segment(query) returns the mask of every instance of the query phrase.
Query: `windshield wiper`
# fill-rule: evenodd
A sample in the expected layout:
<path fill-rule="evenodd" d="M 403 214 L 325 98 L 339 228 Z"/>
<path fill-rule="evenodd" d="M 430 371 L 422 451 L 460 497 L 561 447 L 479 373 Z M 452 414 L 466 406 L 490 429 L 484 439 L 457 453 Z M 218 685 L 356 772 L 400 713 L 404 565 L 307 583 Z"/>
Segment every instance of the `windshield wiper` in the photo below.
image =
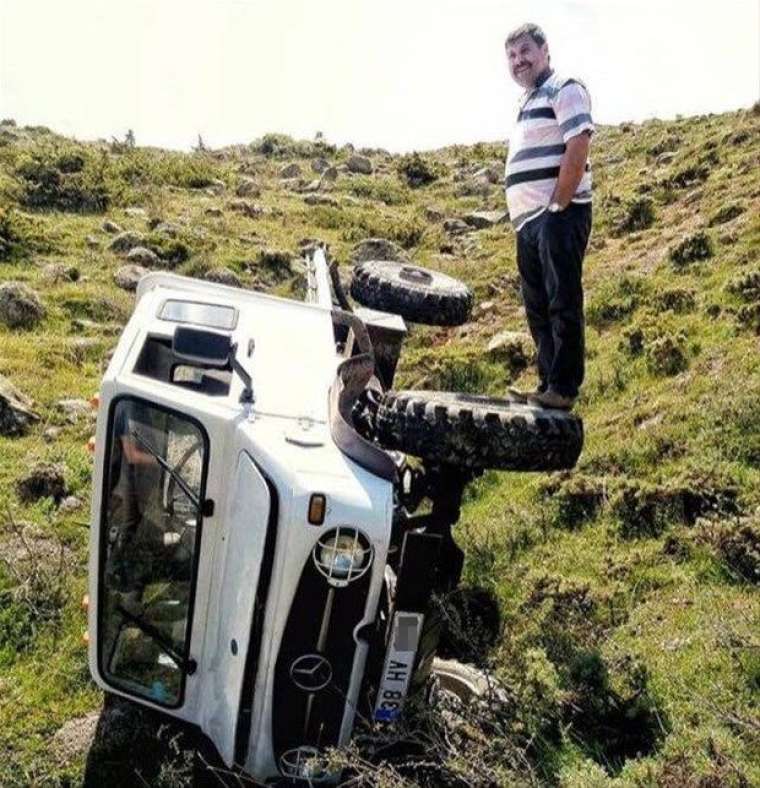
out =
<path fill-rule="evenodd" d="M 147 451 L 172 478 L 190 500 L 199 513 L 202 509 L 202 505 L 199 497 L 193 491 L 185 481 L 151 445 L 151 444 L 133 428 L 129 434 L 135 438 L 140 445 Z"/>
<path fill-rule="evenodd" d="M 197 665 L 195 660 L 185 658 L 177 651 L 169 640 L 155 627 L 138 616 L 134 615 L 121 604 L 117 604 L 116 609 L 126 620 L 133 624 L 159 646 L 175 663 L 183 673 L 190 675 L 195 672 Z"/>

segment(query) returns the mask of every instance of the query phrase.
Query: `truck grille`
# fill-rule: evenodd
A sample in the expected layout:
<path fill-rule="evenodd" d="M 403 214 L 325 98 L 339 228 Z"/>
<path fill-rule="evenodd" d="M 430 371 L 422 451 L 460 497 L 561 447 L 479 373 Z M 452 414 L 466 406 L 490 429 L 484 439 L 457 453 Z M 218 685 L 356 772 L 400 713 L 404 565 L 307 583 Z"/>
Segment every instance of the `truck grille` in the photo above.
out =
<path fill-rule="evenodd" d="M 369 540 L 356 529 L 342 527 L 321 535 L 311 558 L 304 567 L 288 618 L 275 670 L 272 725 L 274 750 L 285 775 L 292 769 L 292 753 L 311 752 L 310 748 L 321 749 L 337 745 L 346 704 L 356 647 L 352 632 L 364 615 L 371 574 L 368 570 L 373 558 Z M 339 544 L 356 559 L 354 564 L 332 572 L 331 548 Z"/>

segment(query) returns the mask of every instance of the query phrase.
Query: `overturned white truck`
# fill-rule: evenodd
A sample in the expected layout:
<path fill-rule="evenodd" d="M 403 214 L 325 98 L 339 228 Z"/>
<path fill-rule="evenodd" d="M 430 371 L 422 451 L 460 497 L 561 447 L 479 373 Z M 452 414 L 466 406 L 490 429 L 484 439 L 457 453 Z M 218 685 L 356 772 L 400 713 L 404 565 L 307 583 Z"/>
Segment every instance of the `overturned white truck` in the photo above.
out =
<path fill-rule="evenodd" d="M 473 296 L 460 282 L 415 266 L 373 261 L 356 266 L 351 290 L 355 299 L 375 309 L 350 307 L 320 248 L 309 261 L 307 298 L 303 303 L 167 274 L 151 274 L 140 280 L 135 307 L 102 381 L 96 439 L 90 558 L 89 663 L 95 682 L 106 691 L 196 725 L 214 745 L 222 760 L 262 781 L 335 781 L 319 754 L 350 739 L 357 715 L 385 723 L 402 714 L 409 693 L 424 692 L 433 665 L 441 624 L 431 606 L 431 595 L 446 593 L 458 584 L 464 558 L 452 537 L 465 484 L 482 469 L 551 470 L 573 466 L 582 448 L 582 423 L 572 415 L 484 397 L 451 393 L 392 391 L 393 376 L 406 329 L 403 319 L 450 325 L 467 320 Z M 431 502 L 426 514 L 414 514 L 425 498 Z M 409 465 L 406 453 L 422 459 Z"/>

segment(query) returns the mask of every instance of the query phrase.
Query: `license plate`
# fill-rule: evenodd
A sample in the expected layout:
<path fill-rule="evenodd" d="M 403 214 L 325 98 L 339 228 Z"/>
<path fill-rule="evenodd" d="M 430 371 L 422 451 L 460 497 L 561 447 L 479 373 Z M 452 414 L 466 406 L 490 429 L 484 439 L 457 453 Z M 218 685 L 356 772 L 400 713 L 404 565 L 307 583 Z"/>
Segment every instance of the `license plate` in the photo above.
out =
<path fill-rule="evenodd" d="M 386 722 L 395 720 L 401 713 L 408 690 L 418 646 L 424 617 L 423 614 L 398 611 L 394 616 L 390 638 L 374 712 L 375 720 Z"/>

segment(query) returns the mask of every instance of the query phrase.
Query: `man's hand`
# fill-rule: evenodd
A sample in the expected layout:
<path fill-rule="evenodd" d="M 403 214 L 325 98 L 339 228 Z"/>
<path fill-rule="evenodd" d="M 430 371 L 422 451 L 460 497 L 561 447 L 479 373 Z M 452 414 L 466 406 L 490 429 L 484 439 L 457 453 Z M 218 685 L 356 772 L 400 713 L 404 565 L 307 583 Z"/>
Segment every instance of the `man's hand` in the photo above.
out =
<path fill-rule="evenodd" d="M 591 135 L 585 131 L 567 141 L 565 150 L 560 163 L 560 170 L 554 192 L 550 201 L 558 203 L 563 210 L 569 204 L 583 176 L 588 157 Z"/>

